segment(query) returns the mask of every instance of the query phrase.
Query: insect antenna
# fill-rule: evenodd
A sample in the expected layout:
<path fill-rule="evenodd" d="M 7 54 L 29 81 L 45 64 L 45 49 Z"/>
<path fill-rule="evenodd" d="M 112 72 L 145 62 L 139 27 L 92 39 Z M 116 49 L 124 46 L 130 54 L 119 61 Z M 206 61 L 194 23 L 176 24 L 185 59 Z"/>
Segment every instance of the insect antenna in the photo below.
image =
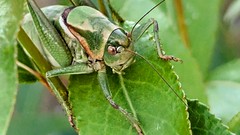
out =
<path fill-rule="evenodd" d="M 153 7 L 140 18 L 135 24 L 132 29 L 130 33 L 132 36 L 133 31 L 139 22 L 147 15 L 158 6 L 164 2 L 166 0 L 163 0 L 161 1 Z"/>
<path fill-rule="evenodd" d="M 182 100 L 182 99 L 177 93 L 174 89 L 168 82 L 161 74 L 155 67 L 152 63 L 143 56 L 139 54 L 138 53 L 128 49 L 125 49 L 128 51 L 134 54 L 135 55 L 139 56 L 141 58 L 147 63 L 149 64 L 149 65 L 158 75 L 167 85 L 174 93 L 181 101 L 182 103 L 183 101 L 183 104 L 187 107 L 188 107 L 187 103 Z"/>

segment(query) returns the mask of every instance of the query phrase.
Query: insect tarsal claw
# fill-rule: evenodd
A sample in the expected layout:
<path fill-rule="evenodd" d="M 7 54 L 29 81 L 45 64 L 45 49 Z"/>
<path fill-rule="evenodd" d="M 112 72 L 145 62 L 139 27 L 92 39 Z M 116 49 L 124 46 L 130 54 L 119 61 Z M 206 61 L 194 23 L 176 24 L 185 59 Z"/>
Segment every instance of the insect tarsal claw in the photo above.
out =
<path fill-rule="evenodd" d="M 183 63 L 183 61 L 179 58 L 173 57 L 175 56 L 168 55 L 164 55 L 162 56 L 158 56 L 163 60 L 169 61 L 172 60 L 176 62 L 180 62 Z"/>

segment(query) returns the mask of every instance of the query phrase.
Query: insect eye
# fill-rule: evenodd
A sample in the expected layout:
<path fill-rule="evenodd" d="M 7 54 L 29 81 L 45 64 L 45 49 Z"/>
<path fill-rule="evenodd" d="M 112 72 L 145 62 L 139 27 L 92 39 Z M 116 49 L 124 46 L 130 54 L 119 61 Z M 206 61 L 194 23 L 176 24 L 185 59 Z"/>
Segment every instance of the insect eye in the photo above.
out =
<path fill-rule="evenodd" d="M 118 47 L 117 48 L 117 53 L 121 53 L 124 49 L 124 47 L 120 46 Z"/>
<path fill-rule="evenodd" d="M 116 47 L 112 46 L 108 46 L 108 53 L 112 55 L 114 55 L 118 52 L 117 51 Z"/>

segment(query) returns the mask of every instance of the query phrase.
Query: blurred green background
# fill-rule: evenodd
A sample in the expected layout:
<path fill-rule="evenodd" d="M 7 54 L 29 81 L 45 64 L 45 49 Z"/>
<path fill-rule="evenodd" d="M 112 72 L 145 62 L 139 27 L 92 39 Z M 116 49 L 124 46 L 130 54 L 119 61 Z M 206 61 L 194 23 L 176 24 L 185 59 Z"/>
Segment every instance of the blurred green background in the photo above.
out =
<path fill-rule="evenodd" d="M 36 83 L 31 85 L 27 84 L 20 84 L 14 113 L 8 130 L 7 135 L 26 135 L 30 134 L 39 135 L 75 135 L 75 132 L 68 123 L 67 117 L 61 107 L 57 102 L 54 96 L 49 93 L 41 84 Z M 221 70 L 222 69 L 216 70 L 219 66 L 224 65 L 229 62 L 230 62 L 227 66 L 231 67 L 233 65 L 239 62 L 238 58 L 240 57 L 240 0 L 222 0 L 221 6 L 219 12 L 220 14 L 215 46 L 214 52 L 209 70 L 215 72 L 216 76 L 211 76 L 207 79 L 216 77 Z M 217 84 L 222 82 L 215 81 L 208 84 L 208 88 L 207 93 L 209 100 L 209 104 L 212 112 L 223 119 L 224 123 L 230 120 L 232 116 L 236 114 L 239 110 L 239 105 L 234 102 L 232 97 L 240 99 L 240 92 L 238 84 L 230 82 L 225 84 L 226 88 L 222 87 L 220 88 L 216 88 Z M 58 2 L 56 1 L 44 0 L 38 0 L 40 6 L 44 6 L 54 4 Z M 236 74 L 233 71 L 233 75 L 228 78 L 234 79 L 234 76 L 237 76 L 235 81 L 239 81 L 240 75 Z M 231 92 L 227 95 L 220 92 L 224 90 L 231 88 Z M 222 104 L 226 104 L 224 103 L 229 103 L 229 105 L 223 107 Z M 222 77 L 224 81 L 227 75 Z M 207 7 L 207 0 L 206 2 L 205 2 Z M 220 102 L 214 102 L 216 101 L 222 101 Z M 226 71 L 228 69 L 226 66 Z M 236 67 L 236 72 L 238 69 Z"/>
<path fill-rule="evenodd" d="M 19 88 L 15 109 L 7 134 L 10 135 L 28 135 L 32 134 L 37 135 L 75 135 L 76 133 L 75 132 L 68 122 L 67 116 L 66 116 L 64 111 L 63 111 L 61 106 L 57 102 L 54 96 L 49 93 L 49 91 L 44 88 L 41 84 L 37 83 L 29 85 L 20 84 Z"/>

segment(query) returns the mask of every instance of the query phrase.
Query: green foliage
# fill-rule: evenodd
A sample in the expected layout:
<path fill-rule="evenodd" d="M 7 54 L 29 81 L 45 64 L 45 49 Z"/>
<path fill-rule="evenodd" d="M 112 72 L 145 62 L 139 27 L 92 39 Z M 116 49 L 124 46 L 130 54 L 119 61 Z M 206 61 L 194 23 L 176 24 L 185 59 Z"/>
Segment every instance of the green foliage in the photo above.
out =
<path fill-rule="evenodd" d="M 189 127 L 189 122 L 187 119 L 188 113 L 185 111 L 186 107 L 181 100 L 183 100 L 183 94 L 176 75 L 169 63 L 161 60 L 157 57 L 157 53 L 153 53 L 155 48 L 150 41 L 145 38 L 145 40 L 141 40 L 136 46 L 136 51 L 151 61 L 157 69 L 170 84 L 182 99 L 179 99 L 159 77 L 155 71 L 144 61 L 140 58 L 137 57 L 135 62 L 132 66 L 125 70 L 124 79 L 124 83 L 136 114 L 143 129 L 146 134 L 190 134 Z M 134 134 L 135 131 L 126 119 L 118 112 L 111 107 L 105 99 L 97 81 L 96 74 L 92 74 L 90 75 L 84 75 L 72 76 L 70 80 L 71 82 L 69 89 L 70 91 L 70 101 L 72 104 L 73 112 L 77 120 L 77 124 L 81 134 L 89 134 L 93 135 L 102 134 L 114 134 L 118 135 L 127 134 Z M 108 77 L 114 100 L 120 105 L 130 111 L 129 105 L 123 92 L 124 87 L 120 85 L 120 81 L 118 75 L 112 73 L 109 68 Z"/>
<path fill-rule="evenodd" d="M 141 37 L 140 41 L 135 44 L 136 51 L 150 61 L 158 71 L 174 89 L 180 98 L 176 95 L 149 65 L 141 57 L 136 56 L 136 62 L 126 70 L 122 80 L 108 68 L 107 72 L 111 90 L 115 101 L 133 115 L 136 115 L 145 134 L 179 134 L 183 135 L 192 134 L 232 134 L 229 130 L 235 133 L 239 134 L 239 114 L 240 110 L 239 105 L 240 99 L 238 96 L 240 92 L 239 75 L 239 59 L 225 61 L 222 59 L 217 59 L 216 51 L 225 51 L 220 49 L 218 44 L 222 39 L 218 39 L 216 33 L 219 27 L 219 22 L 220 0 L 214 0 L 206 2 L 198 1 L 183 1 L 184 15 L 182 19 L 186 22 L 187 42 L 183 39 L 178 23 L 179 12 L 176 11 L 176 5 L 181 6 L 171 1 L 166 1 L 147 16 L 140 24 L 144 23 L 147 19 L 152 18 L 156 19 L 159 23 L 160 39 L 166 54 L 171 54 L 182 59 L 183 63 L 174 63 L 174 67 L 168 62 L 163 61 L 158 58 L 153 38 L 152 27 Z M 74 117 L 75 123 L 81 134 L 136 134 L 135 130 L 125 118 L 117 111 L 113 109 L 105 99 L 99 85 L 95 73 L 84 75 L 75 75 L 70 77 L 70 83 L 68 91 L 70 107 Z M 1 101 L 0 110 L 0 134 L 5 134 L 7 129 L 15 100 L 15 96 L 17 87 L 16 49 L 16 36 L 23 11 L 23 1 L 1 0 L 1 9 L 0 34 L 0 72 L 1 92 L 0 97 Z M 113 7 L 124 19 L 136 22 L 141 16 L 157 3 L 155 0 L 150 1 L 142 0 L 124 0 L 118 1 L 110 0 Z M 38 56 L 34 49 L 32 49 L 33 62 L 37 65 L 33 65 L 20 48 L 18 55 L 18 59 L 33 69 L 45 73 L 48 68 L 41 69 L 39 65 L 47 66 L 41 59 L 35 59 L 34 54 Z M 37 124 L 43 125 L 47 122 L 52 121 L 51 125 L 60 122 L 66 122 L 66 117 L 61 120 L 54 114 L 50 114 L 33 121 L 44 121 Z M 21 69 L 18 69 L 19 82 L 30 82 L 34 80 L 32 75 Z M 25 121 L 29 120 L 21 115 L 21 118 L 13 117 L 8 134 L 15 134 L 14 130 L 19 126 L 18 121 Z M 29 122 L 25 128 L 27 131 L 21 134 L 36 133 L 39 129 L 30 131 L 26 129 L 31 122 Z M 46 126 L 38 126 L 43 130 L 52 132 L 54 128 L 50 129 Z M 130 97 L 133 107 L 132 109 L 126 99 L 126 93 Z M 184 96 L 183 89 L 189 99 L 199 99 L 199 101 L 193 100 L 186 101 Z M 36 96 L 37 97 L 30 100 L 27 103 L 34 101 L 36 105 L 40 97 Z M 32 113 L 30 118 L 39 117 Z M 184 105 L 182 101 L 188 102 L 188 107 Z M 209 104 L 210 111 L 206 106 L 202 103 Z M 26 40 L 27 44 L 31 47 L 33 45 Z M 73 0 L 78 4 L 82 0 Z M 223 124 L 228 123 L 229 129 Z M 39 134 L 48 134 L 45 132 L 39 132 Z M 231 18 L 230 12 L 226 17 Z M 65 0 L 60 1 L 69 4 Z M 220 120 L 215 117 L 220 117 L 223 121 Z M 229 53 L 225 53 L 227 58 Z M 125 85 L 121 85 L 121 80 Z M 223 65 L 218 66 L 219 62 Z M 68 128 L 61 125 L 62 128 Z M 27 76 L 31 76 L 30 80 Z M 235 10 L 239 8 L 234 7 Z"/>
<path fill-rule="evenodd" d="M 22 84 L 19 87 L 17 98 L 17 100 L 14 114 L 7 132 L 7 135 L 31 135 L 29 134 L 40 135 L 52 134 L 57 135 L 76 135 L 75 131 L 70 126 L 66 117 L 62 116 L 66 113 L 62 111 L 58 111 L 56 110 L 61 110 L 61 106 L 59 105 L 56 106 L 57 101 L 56 101 L 54 96 L 44 89 L 44 88 L 45 87 L 38 83 L 33 83 L 32 85 Z M 44 97 L 44 101 L 43 99 L 42 97 Z"/>
<path fill-rule="evenodd" d="M 238 135 L 240 134 L 240 112 L 238 113 L 229 121 L 228 125 L 231 131 L 237 134 Z"/>
<path fill-rule="evenodd" d="M 221 120 L 217 119 L 213 114 L 209 113 L 209 109 L 203 104 L 195 100 L 188 100 L 189 110 L 189 119 L 191 122 L 191 128 L 194 135 L 207 135 L 211 134 L 222 135 L 230 135 L 233 133 L 230 133 L 227 127 L 222 124 Z"/>
<path fill-rule="evenodd" d="M 0 16 L 1 16 L 0 21 L 0 76 L 0 80 L 1 92 L 0 97 L 1 101 L 0 110 L 0 134 L 6 134 L 7 129 L 9 124 L 15 101 L 15 97 L 17 92 L 17 86 L 18 84 L 17 80 L 17 75 L 16 56 L 17 52 L 16 43 L 16 39 L 19 25 L 23 15 L 23 0 L 17 0 L 19 1 L 11 0 L 1 0 L 0 3 L 0 9 L 1 7 Z"/>

